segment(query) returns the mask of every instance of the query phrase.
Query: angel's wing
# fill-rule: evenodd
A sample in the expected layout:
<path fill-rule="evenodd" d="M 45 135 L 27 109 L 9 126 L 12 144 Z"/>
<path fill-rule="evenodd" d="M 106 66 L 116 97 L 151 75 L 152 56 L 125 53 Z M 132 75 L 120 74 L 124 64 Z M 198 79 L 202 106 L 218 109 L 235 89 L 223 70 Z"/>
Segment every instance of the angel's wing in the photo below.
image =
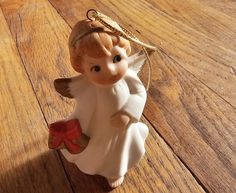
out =
<path fill-rule="evenodd" d="M 145 64 L 146 60 L 147 59 L 145 54 L 143 50 L 140 51 L 134 54 L 129 57 L 128 56 L 128 60 L 129 68 L 131 69 L 137 73 L 141 70 L 143 65 Z M 149 56 L 152 54 L 153 50 L 147 49 L 147 52 Z"/>
<path fill-rule="evenodd" d="M 81 79 L 80 75 L 78 76 L 77 76 L 69 78 L 61 78 L 54 80 L 54 84 L 55 90 L 63 96 L 66 97 L 70 98 L 74 98 L 74 96 L 72 94 L 75 86 L 73 85 L 75 84 Z"/>
<path fill-rule="evenodd" d="M 65 97 L 72 98 L 73 98 L 73 97 L 70 92 L 69 85 L 70 82 L 72 81 L 71 78 L 62 78 L 54 80 L 54 84 L 55 90 L 63 96 Z"/>
<path fill-rule="evenodd" d="M 74 77 L 68 78 L 61 78 L 54 80 L 54 84 L 55 90 L 63 96 L 66 97 L 71 98 L 75 98 L 75 96 L 77 96 L 79 92 L 79 90 L 86 90 L 89 86 L 85 79 L 83 79 L 81 74 L 79 75 Z"/>

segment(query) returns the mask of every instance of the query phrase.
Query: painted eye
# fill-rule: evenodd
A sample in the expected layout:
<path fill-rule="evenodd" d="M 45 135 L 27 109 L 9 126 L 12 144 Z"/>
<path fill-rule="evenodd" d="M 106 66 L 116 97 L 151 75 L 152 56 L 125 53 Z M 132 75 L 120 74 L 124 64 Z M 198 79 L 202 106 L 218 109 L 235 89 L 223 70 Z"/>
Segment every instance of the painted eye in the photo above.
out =
<path fill-rule="evenodd" d="M 113 59 L 113 63 L 115 63 L 120 62 L 122 58 L 121 57 L 120 55 L 116 55 Z"/>
<path fill-rule="evenodd" d="M 92 71 L 99 72 L 101 69 L 101 67 L 97 65 L 96 65 L 92 67 L 91 67 L 90 71 Z"/>

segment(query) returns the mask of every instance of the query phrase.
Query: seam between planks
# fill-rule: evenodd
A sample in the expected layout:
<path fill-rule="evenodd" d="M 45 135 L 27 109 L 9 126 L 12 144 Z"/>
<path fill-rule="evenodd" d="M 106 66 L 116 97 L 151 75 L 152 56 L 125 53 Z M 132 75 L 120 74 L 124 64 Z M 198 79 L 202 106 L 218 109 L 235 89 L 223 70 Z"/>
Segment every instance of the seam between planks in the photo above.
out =
<path fill-rule="evenodd" d="M 215 91 L 213 89 L 208 86 L 196 76 L 188 70 L 181 65 L 180 62 L 179 62 L 165 52 L 163 48 L 160 48 L 158 45 L 158 49 L 169 58 L 173 61 L 177 63 L 179 67 L 183 69 L 187 72 L 192 75 L 201 83 L 218 96 L 222 99 L 234 109 L 236 109 L 236 107 L 231 104 L 230 102 L 225 99 Z M 159 12 L 164 14 L 164 17 L 166 14 L 166 17 L 175 22 L 177 22 L 184 26 L 193 30 L 201 35 L 205 38 L 209 40 L 210 41 L 218 42 L 217 40 L 210 38 L 205 34 L 201 32 L 200 32 L 192 27 L 179 20 L 174 18 L 173 16 L 169 14 L 165 11 L 157 7 L 155 7 L 155 10 L 158 10 Z M 225 48 L 223 49 L 228 49 L 235 53 L 235 51 L 231 49 L 223 47 L 222 45 L 217 45 L 220 47 Z M 148 5 L 152 5 L 148 2 L 147 1 Z M 219 63 L 222 65 L 225 65 L 221 63 Z M 153 14 L 155 12 L 154 10 Z M 212 57 L 211 59 L 213 59 Z"/>
<path fill-rule="evenodd" d="M 144 113 L 143 114 L 144 118 L 147 120 L 154 129 L 155 131 L 166 144 L 168 147 L 179 160 L 190 173 L 196 181 L 201 188 L 207 193 L 211 193 L 210 192 L 207 188 L 201 181 L 188 166 L 180 156 L 176 153 L 175 152 L 171 145 L 167 142 L 163 136 L 156 128 Z"/>
<path fill-rule="evenodd" d="M 64 164 L 61 156 L 58 150 L 57 149 L 57 153 L 59 157 L 61 163 L 66 176 L 68 180 L 71 187 L 73 193 L 75 193 L 75 189 L 74 188 L 71 180 Z M 66 26 L 67 25 L 70 29 L 72 28 L 67 22 L 64 17 L 60 14 L 53 4 L 48 0 L 49 6 L 51 6 L 56 12 L 64 22 Z"/>
<path fill-rule="evenodd" d="M 73 193 L 76 193 L 74 189 L 71 181 L 69 177 L 69 175 L 62 160 L 62 158 L 59 152 L 59 150 L 56 150 L 58 156 L 60 160 L 62 166 L 65 174 L 70 185 L 71 189 Z"/>
<path fill-rule="evenodd" d="M 171 21 L 173 21 L 173 23 L 177 23 L 187 28 L 188 28 L 197 33 L 203 37 L 210 41 L 212 41 L 216 43 L 224 43 L 216 39 L 210 37 L 206 34 L 200 31 L 199 31 L 193 27 L 188 25 L 184 22 L 176 18 L 170 14 L 166 11 L 160 8 L 161 7 L 155 7 L 154 5 L 154 9 L 151 9 L 154 15 L 155 11 L 157 11 L 161 13 L 162 13 L 163 16 Z M 234 49 L 230 48 L 227 48 L 225 47 L 221 44 L 216 44 L 220 47 L 224 49 L 229 50 L 232 52 L 236 53 Z M 151 4 L 148 0 L 148 2 L 146 2 L 147 6 L 151 6 Z M 223 64 L 225 63 L 219 63 L 222 65 L 227 66 Z M 168 20 L 167 22 L 172 25 Z M 212 7 L 208 6 L 208 7 L 212 9 Z M 222 11 L 221 13 L 223 13 Z"/>
<path fill-rule="evenodd" d="M 160 52 L 161 52 L 171 60 L 174 62 L 187 73 L 191 75 L 203 85 L 210 90 L 219 97 L 225 102 L 231 106 L 232 108 L 236 110 L 236 107 L 231 104 L 230 102 L 225 99 L 215 91 L 207 85 L 202 81 L 199 79 L 192 73 L 181 65 L 179 61 L 175 59 L 164 51 L 162 48 L 158 48 Z"/>
<path fill-rule="evenodd" d="M 26 68 L 20 52 L 18 44 L 17 34 L 16 32 L 15 44 L 17 51 L 19 57 L 24 70 L 29 81 L 30 85 L 32 89 L 38 105 L 40 111 L 43 117 L 44 122 L 48 125 L 48 123 L 44 114 L 38 98 L 36 93 L 31 79 Z M 59 159 L 64 172 L 65 177 L 66 177 L 69 184 L 72 192 L 75 193 L 75 192 L 72 187 L 71 181 L 69 180 L 68 175 L 65 169 L 65 167 L 60 156 L 59 152 L 57 151 L 56 150 L 56 154 Z M 4 18 L 8 27 L 9 31 L 11 34 L 12 39 L 14 40 L 13 35 L 11 31 L 8 23 L 1 5 L 0 3 L 0 10 L 2 11 L 3 15 Z M 18 14 L 21 23 L 21 20 L 22 22 L 20 14 Z"/>
<path fill-rule="evenodd" d="M 57 13 L 64 21 L 71 30 L 72 28 L 72 27 L 67 21 L 60 13 L 53 4 L 53 2 L 52 4 L 50 0 L 48 0 L 48 1 L 51 6 Z"/>

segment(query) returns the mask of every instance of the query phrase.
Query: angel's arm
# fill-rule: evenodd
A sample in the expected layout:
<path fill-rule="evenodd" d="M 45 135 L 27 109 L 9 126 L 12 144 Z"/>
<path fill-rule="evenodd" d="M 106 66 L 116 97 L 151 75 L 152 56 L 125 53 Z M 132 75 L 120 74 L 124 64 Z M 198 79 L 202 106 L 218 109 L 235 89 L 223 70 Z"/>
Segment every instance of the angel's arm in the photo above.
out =
<path fill-rule="evenodd" d="M 122 108 L 121 111 L 126 113 L 127 114 L 128 114 L 131 119 L 132 122 L 136 122 L 140 119 L 146 102 L 147 94 L 145 89 L 142 83 L 138 77 L 136 73 L 131 70 L 129 70 L 125 79 L 128 85 L 130 91 L 130 95 L 128 100 Z"/>

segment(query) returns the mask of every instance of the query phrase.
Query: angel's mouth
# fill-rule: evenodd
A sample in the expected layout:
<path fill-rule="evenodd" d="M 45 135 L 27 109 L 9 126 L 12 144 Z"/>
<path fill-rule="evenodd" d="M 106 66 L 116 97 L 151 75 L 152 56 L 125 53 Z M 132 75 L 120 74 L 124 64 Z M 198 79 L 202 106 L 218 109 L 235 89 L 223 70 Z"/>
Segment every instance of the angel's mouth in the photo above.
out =
<path fill-rule="evenodd" d="M 113 82 L 111 83 L 117 82 L 120 78 L 120 76 L 118 75 L 113 75 L 115 76 L 111 76 L 109 79 L 109 81 Z"/>

